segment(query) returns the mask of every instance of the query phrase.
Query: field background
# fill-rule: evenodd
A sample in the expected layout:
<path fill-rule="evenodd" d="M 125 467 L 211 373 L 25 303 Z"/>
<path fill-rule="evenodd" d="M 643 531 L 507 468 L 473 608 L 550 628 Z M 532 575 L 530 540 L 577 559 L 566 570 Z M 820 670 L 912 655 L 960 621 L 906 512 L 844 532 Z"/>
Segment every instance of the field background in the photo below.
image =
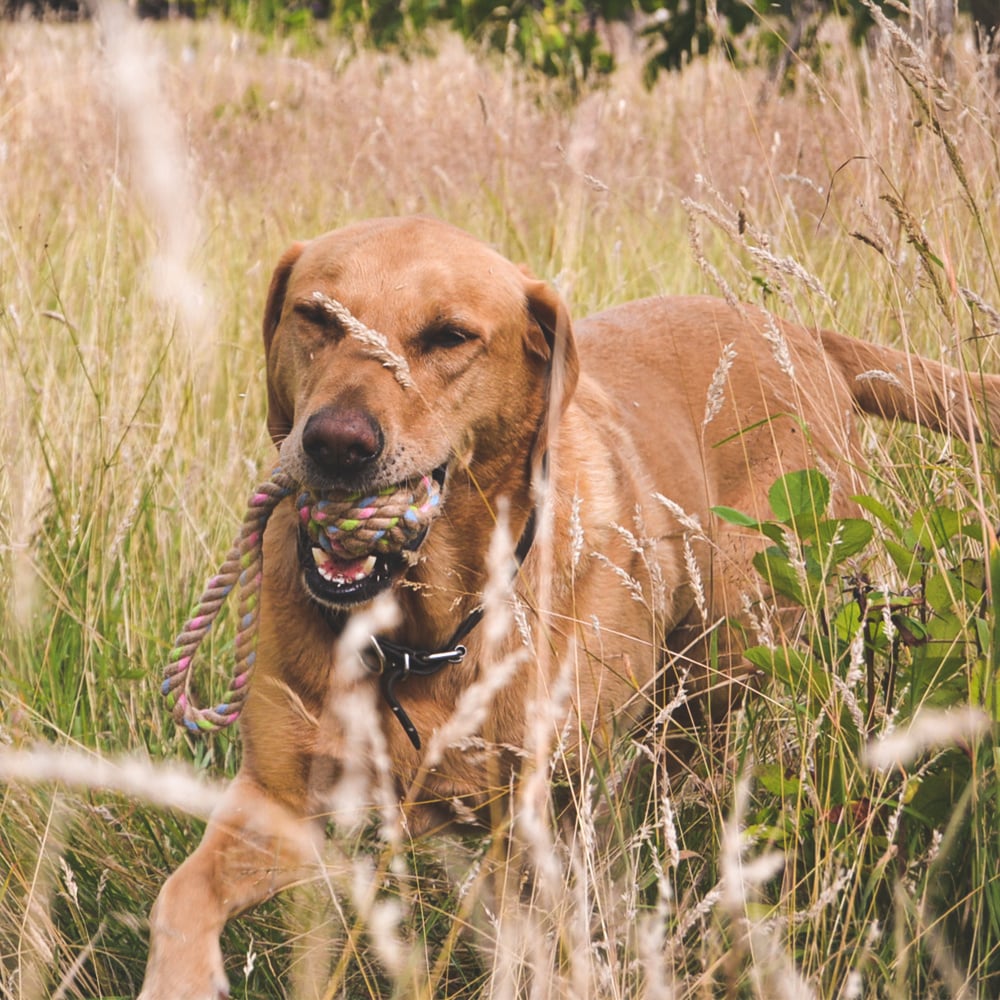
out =
<path fill-rule="evenodd" d="M 857 49 L 834 20 L 824 25 L 820 61 L 781 81 L 712 53 L 644 88 L 640 55 L 626 36 L 616 38 L 617 71 L 577 92 L 444 34 L 402 56 L 276 41 L 216 23 L 143 24 L 110 16 L 103 24 L 0 23 L 0 768 L 18 778 L 0 786 L 0 997 L 134 997 L 142 977 L 146 916 L 161 882 L 201 835 L 204 797 L 189 782 L 231 776 L 240 756 L 234 733 L 193 743 L 174 729 L 157 693 L 161 663 L 203 582 L 229 548 L 248 492 L 269 460 L 259 319 L 271 268 L 288 243 L 370 215 L 427 212 L 468 229 L 558 285 L 578 315 L 633 297 L 667 293 L 735 294 L 787 317 L 914 349 L 975 371 L 1000 371 L 1000 168 L 996 77 L 961 24 L 947 71 L 888 31 Z M 503 837 L 387 845 L 374 830 L 332 842 L 328 877 L 229 925 L 224 941 L 235 997 L 943 997 L 1000 995 L 1000 790 L 995 753 L 997 642 L 989 565 L 998 488 L 989 442 L 970 450 L 921 429 L 867 428 L 877 544 L 850 572 L 912 604 L 913 629 L 945 621 L 931 656 L 921 635 L 901 644 L 885 610 L 870 620 L 884 632 L 867 657 L 848 633 L 824 647 L 835 682 L 802 691 L 784 674 L 670 773 L 657 732 L 626 741 L 612 764 L 590 766 L 579 780 L 577 826 L 522 844 L 541 875 L 531 892 L 512 892 Z M 847 605 L 842 571 L 807 612 L 803 637 L 820 634 Z M 908 733 L 904 769 L 870 766 L 867 739 Z M 228 668 L 226 628 L 211 655 L 220 685 Z M 928 580 L 941 581 L 937 603 L 919 604 Z M 38 748 L 70 749 L 76 756 L 56 763 Z M 918 553 L 919 568 L 906 564 L 892 543 Z M 184 764 L 180 772 L 155 770 L 148 762 Z"/>

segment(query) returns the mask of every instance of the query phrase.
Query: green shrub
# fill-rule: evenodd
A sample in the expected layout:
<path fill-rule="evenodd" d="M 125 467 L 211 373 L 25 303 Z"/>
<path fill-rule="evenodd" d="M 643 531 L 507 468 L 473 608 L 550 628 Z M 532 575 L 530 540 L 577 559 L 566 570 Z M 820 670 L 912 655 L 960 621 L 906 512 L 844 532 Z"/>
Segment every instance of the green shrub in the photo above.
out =
<path fill-rule="evenodd" d="M 924 976 L 942 962 L 943 948 L 978 981 L 996 983 L 1000 974 L 1000 874 L 984 861 L 997 852 L 1000 788 L 995 727 L 1000 718 L 995 598 L 1000 581 L 1000 547 L 975 508 L 956 509 L 949 500 L 917 507 L 903 521 L 870 495 L 854 498 L 879 528 L 862 519 L 829 517 L 830 485 L 822 473 L 811 470 L 784 475 L 769 491 L 773 520 L 758 521 L 724 507 L 715 512 L 728 523 L 764 534 L 771 544 L 755 558 L 755 566 L 777 595 L 802 610 L 802 631 L 796 642 L 750 647 L 745 654 L 768 678 L 798 738 L 756 768 L 757 795 L 749 819 L 752 830 L 785 852 L 784 882 L 808 909 L 817 859 L 833 855 L 849 870 L 840 911 L 848 938 L 862 949 L 866 925 L 880 918 L 893 933 L 917 934 Z M 890 734 L 906 734 L 899 763 L 881 757 L 877 749 Z M 893 567 L 899 590 L 873 585 L 864 567 Z M 908 895 L 897 891 L 903 879 L 917 887 Z M 795 933 L 799 938 L 815 932 L 805 926 Z M 857 558 L 874 537 L 870 553 Z"/>

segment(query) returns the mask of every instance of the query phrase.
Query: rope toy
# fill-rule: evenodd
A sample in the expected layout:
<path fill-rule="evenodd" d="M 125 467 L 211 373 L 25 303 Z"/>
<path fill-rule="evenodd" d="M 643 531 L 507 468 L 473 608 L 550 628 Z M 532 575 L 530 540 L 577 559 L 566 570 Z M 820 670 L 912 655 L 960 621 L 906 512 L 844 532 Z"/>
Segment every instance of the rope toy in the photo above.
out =
<path fill-rule="evenodd" d="M 180 632 L 169 655 L 161 688 L 174 721 L 192 733 L 216 731 L 234 723 L 242 712 L 255 664 L 259 597 L 262 575 L 262 544 L 265 525 L 280 502 L 298 491 L 298 512 L 312 541 L 337 558 L 351 559 L 403 550 L 417 542 L 439 510 L 441 486 L 428 475 L 367 496 L 339 491 L 316 495 L 303 487 L 278 467 L 250 496 L 239 535 L 219 571 L 207 583 L 196 610 Z M 192 659 L 238 581 L 239 585 L 238 625 L 235 646 L 236 664 L 230 686 L 221 703 L 205 709 L 196 705 L 189 692 Z"/>
<path fill-rule="evenodd" d="M 312 541 L 326 552 L 340 558 L 357 559 L 375 553 L 401 551 L 417 542 L 437 510 L 440 500 L 440 488 L 434 479 L 425 475 L 412 487 L 390 486 L 374 495 L 355 494 L 335 499 L 318 497 L 307 491 L 298 496 L 297 505 L 301 518 Z"/>

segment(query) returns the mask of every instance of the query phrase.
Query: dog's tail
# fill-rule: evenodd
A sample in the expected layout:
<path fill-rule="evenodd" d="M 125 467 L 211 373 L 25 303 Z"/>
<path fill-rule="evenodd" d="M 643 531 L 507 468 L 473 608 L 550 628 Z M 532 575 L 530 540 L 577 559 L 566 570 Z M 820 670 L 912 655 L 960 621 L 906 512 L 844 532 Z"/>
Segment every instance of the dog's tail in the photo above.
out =
<path fill-rule="evenodd" d="M 825 353 L 844 376 L 858 408 L 863 412 L 888 419 L 898 419 L 919 424 L 938 432 L 955 434 L 969 441 L 982 441 L 984 427 L 989 427 L 995 440 L 1000 440 L 1000 376 L 961 370 L 899 350 L 854 339 L 829 330 L 823 330 L 820 334 Z"/>

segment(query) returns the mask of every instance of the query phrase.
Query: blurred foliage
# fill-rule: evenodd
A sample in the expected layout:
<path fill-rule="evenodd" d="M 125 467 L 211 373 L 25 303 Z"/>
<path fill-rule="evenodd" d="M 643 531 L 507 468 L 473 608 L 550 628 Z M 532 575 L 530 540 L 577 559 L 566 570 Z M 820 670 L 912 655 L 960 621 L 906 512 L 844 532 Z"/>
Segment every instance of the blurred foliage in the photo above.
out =
<path fill-rule="evenodd" d="M 361 46 L 396 50 L 425 44 L 429 27 L 443 22 L 465 37 L 500 52 L 514 52 L 524 64 L 543 73 L 576 82 L 610 72 L 614 66 L 611 26 L 622 26 L 645 47 L 647 82 L 652 83 L 661 71 L 679 69 L 684 63 L 717 47 L 736 61 L 763 61 L 783 75 L 793 58 L 813 63 L 821 56 L 816 40 L 818 26 L 827 15 L 846 19 L 854 43 L 862 41 L 874 21 L 865 0 L 597 0 L 514 0 L 504 5 L 488 0 L 290 0 L 130 0 L 139 17 L 219 17 L 265 34 L 313 40 L 315 23 L 323 21 Z M 0 0 L 0 14 L 30 12 L 68 17 L 84 16 L 87 7 L 78 0 Z M 974 0 L 960 0 L 957 8 L 980 24 L 982 38 L 993 38 L 1000 20 L 1000 5 Z M 898 17 L 906 6 L 893 0 L 871 0 L 890 17 Z"/>

